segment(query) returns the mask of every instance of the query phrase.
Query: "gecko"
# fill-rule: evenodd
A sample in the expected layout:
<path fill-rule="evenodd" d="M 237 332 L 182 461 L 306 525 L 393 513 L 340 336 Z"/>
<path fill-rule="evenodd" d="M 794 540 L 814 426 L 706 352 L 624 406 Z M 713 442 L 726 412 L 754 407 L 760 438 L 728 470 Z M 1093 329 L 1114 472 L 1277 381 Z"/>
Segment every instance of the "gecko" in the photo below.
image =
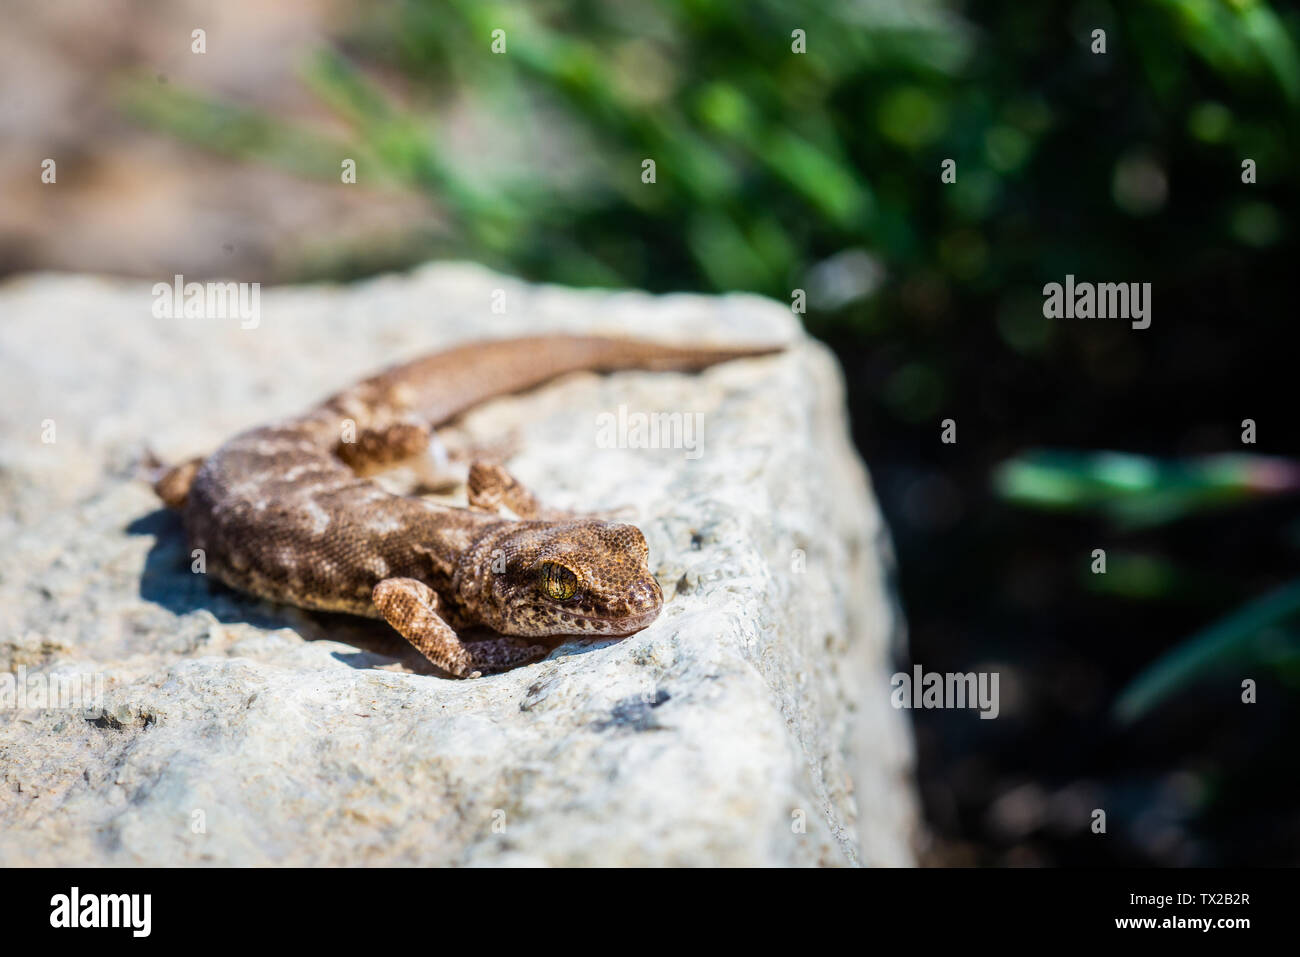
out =
<path fill-rule="evenodd" d="M 698 371 L 718 363 L 779 352 L 784 346 L 692 347 L 599 336 L 546 335 L 468 343 L 388 368 L 324 400 L 305 413 L 243 432 L 214 451 L 160 472 L 153 489 L 166 506 L 180 512 L 191 549 L 202 549 L 208 573 L 235 590 L 297 607 L 383 619 L 433 665 L 455 678 L 475 677 L 532 663 L 549 651 L 537 639 L 562 636 L 625 637 L 646 628 L 661 612 L 664 594 L 649 568 L 649 548 L 641 530 L 633 525 L 546 507 L 499 463 L 477 459 L 469 465 L 466 508 L 385 490 L 372 476 L 401 464 L 426 462 L 438 443 L 434 431 L 489 398 L 528 390 L 569 372 L 631 370 Z M 463 642 L 460 633 L 474 626 L 489 629 L 495 636 Z"/>

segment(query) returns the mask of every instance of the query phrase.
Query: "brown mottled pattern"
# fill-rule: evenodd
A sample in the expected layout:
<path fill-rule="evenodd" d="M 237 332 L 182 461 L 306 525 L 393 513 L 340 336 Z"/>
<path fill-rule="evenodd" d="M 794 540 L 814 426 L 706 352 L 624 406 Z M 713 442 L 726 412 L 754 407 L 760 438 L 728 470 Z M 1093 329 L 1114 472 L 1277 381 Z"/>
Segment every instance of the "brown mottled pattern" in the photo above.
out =
<path fill-rule="evenodd" d="M 436 665 L 460 677 L 506 668 L 537 658 L 545 649 L 521 639 L 558 635 L 627 635 L 653 622 L 662 604 L 661 590 L 648 569 L 648 548 L 639 528 L 546 510 L 502 468 L 477 462 L 471 470 L 468 509 L 440 506 L 414 496 L 392 495 L 362 476 L 424 451 L 433 429 L 487 398 L 530 388 L 569 371 L 633 369 L 696 370 L 721 361 L 778 351 L 774 349 L 694 349 L 599 337 L 550 336 L 474 343 L 394 367 L 337 394 L 302 416 L 239 434 L 201 462 L 188 462 L 168 472 L 155 486 L 166 503 L 181 509 L 192 547 L 205 550 L 208 573 L 244 592 L 302 607 L 384 618 Z M 461 644 L 455 630 L 476 624 L 493 628 L 502 638 Z M 577 581 L 572 594 L 560 598 L 555 584 Z M 503 517 L 497 510 L 505 506 L 519 518 Z"/>

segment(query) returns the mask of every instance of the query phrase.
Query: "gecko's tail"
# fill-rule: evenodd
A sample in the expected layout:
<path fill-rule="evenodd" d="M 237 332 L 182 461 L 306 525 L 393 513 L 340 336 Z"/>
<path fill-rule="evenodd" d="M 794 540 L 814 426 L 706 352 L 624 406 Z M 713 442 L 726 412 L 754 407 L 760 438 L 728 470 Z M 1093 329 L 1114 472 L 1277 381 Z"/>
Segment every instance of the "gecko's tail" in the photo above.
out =
<path fill-rule="evenodd" d="M 608 372 L 636 370 L 692 372 L 731 360 L 759 357 L 786 350 L 787 343 L 747 346 L 676 345 L 650 340 L 599 336 L 549 335 L 471 342 L 393 367 L 326 401 L 345 415 L 348 409 L 374 402 L 374 396 L 401 396 L 403 404 L 434 427 L 489 398 L 533 388 L 560 375 L 581 371 Z"/>
<path fill-rule="evenodd" d="M 787 350 L 787 344 L 743 346 L 716 346 L 700 345 L 680 346 L 648 340 L 605 338 L 594 337 L 585 341 L 599 357 L 594 364 L 602 371 L 637 369 L 653 371 L 698 371 L 720 363 L 775 354 Z"/>

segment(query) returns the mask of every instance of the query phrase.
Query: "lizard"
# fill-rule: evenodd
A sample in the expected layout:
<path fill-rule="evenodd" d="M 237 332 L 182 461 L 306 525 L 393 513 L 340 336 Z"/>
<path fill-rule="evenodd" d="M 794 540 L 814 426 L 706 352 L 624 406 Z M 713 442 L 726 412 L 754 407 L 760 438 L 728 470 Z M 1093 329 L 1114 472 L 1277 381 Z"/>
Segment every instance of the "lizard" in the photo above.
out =
<path fill-rule="evenodd" d="M 434 430 L 491 397 L 525 391 L 569 372 L 629 370 L 697 371 L 720 362 L 775 353 L 783 346 L 697 348 L 598 336 L 544 335 L 467 343 L 388 368 L 327 398 L 304 413 L 242 432 L 208 454 L 162 471 L 153 488 L 165 505 L 180 512 L 190 546 L 203 552 L 208 573 L 239 592 L 308 609 L 383 619 L 436 667 L 455 677 L 475 677 L 533 662 L 548 652 L 536 639 L 561 636 L 624 637 L 646 628 L 661 613 L 663 593 L 650 570 L 647 540 L 637 526 L 548 508 L 500 464 L 477 459 L 470 464 L 465 508 L 387 491 L 371 477 L 395 465 L 425 461 L 437 444 Z M 496 636 L 463 642 L 459 634 L 472 626 L 489 628 Z"/>

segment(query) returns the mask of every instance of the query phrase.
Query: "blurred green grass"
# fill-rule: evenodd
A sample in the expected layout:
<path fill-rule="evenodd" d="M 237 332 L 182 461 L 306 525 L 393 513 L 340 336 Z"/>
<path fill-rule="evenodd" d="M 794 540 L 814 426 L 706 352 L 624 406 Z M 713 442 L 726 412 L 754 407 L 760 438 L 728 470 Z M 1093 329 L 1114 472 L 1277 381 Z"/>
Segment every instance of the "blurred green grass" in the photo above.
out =
<path fill-rule="evenodd" d="M 447 228 L 434 237 L 412 237 L 412 258 L 445 255 L 471 258 L 533 278 L 575 284 L 754 290 L 787 300 L 816 264 L 845 249 L 866 248 L 896 275 L 924 273 L 945 286 L 995 288 L 1023 270 L 1024 245 L 996 235 L 995 220 L 1044 201 L 1075 173 L 1061 166 L 1060 146 L 1087 136 L 1090 117 L 1052 100 L 1035 35 L 1066 39 L 1076 52 L 1059 73 L 1085 80 L 1107 65 L 1087 51 L 1089 23 L 1106 25 L 1112 58 L 1137 58 L 1143 83 L 1124 112 L 1138 118 L 1157 104 L 1162 115 L 1187 118 L 1176 129 L 1132 129 L 1134 140 L 1162 137 L 1166 151 L 1195 147 L 1209 162 L 1235 164 L 1225 145 L 1249 152 L 1266 172 L 1294 153 L 1300 74 L 1295 31 L 1265 2 L 1199 0 L 1083 5 L 1086 13 L 1063 25 L 1053 5 L 971 4 L 967 21 L 950 5 L 925 2 L 800 3 L 770 0 L 733 5 L 667 0 L 652 4 L 544 3 L 521 5 L 460 0 L 398 0 L 370 5 L 345 35 L 302 67 L 302 79 L 351 131 L 345 139 L 331 139 L 304 125 L 140 78 L 126 82 L 122 102 L 134 116 L 208 148 L 281 165 L 304 175 L 337 178 L 340 157 L 356 158 L 363 180 L 426 192 L 446 216 Z M 1281 219 L 1265 198 L 1260 209 L 1224 208 L 1217 213 L 1248 241 L 1275 242 Z M 477 135 L 468 149 L 457 140 L 460 108 L 473 111 Z M 1224 101 L 1202 102 L 1193 79 L 1207 70 Z M 839 303 L 842 322 L 860 322 L 869 302 Z M 957 183 L 939 189 L 940 162 L 957 160 Z M 657 182 L 641 182 L 642 160 L 657 162 Z M 794 30 L 805 33 L 808 53 L 792 52 Z M 504 30 L 505 53 L 492 53 L 493 30 Z M 1034 250 L 1045 262 L 1061 258 L 1051 248 Z"/>

